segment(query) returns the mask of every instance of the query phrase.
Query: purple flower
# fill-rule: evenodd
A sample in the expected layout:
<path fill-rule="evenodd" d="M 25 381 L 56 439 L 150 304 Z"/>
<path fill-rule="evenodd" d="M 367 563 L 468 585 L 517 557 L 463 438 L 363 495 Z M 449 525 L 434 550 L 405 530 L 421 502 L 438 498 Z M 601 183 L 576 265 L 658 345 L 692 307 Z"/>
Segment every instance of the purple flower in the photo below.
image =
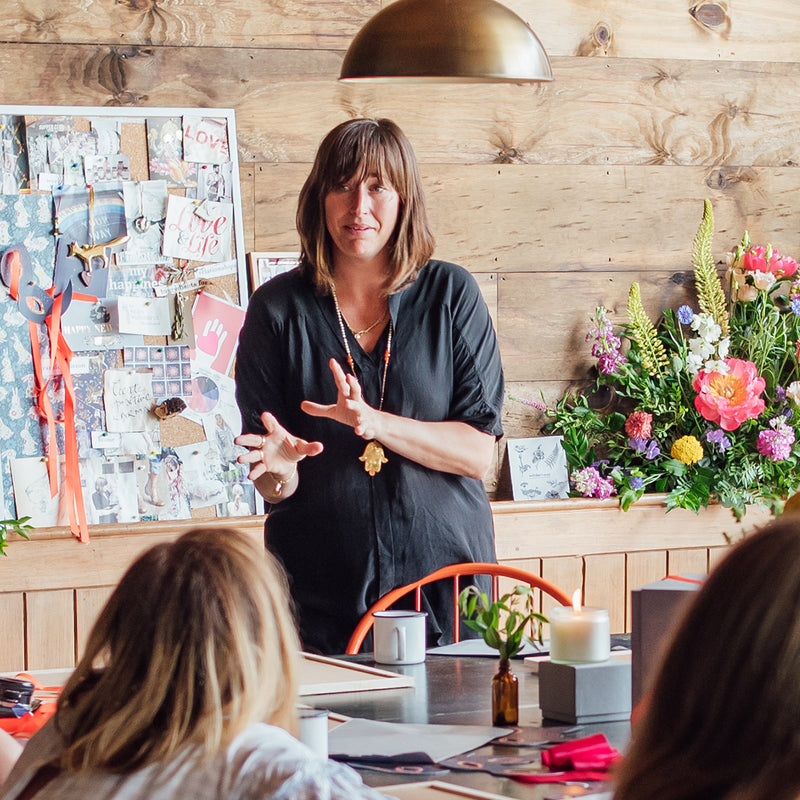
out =
<path fill-rule="evenodd" d="M 679 307 L 677 312 L 677 316 L 680 323 L 684 325 L 688 325 L 692 323 L 694 317 L 694 313 L 691 307 L 684 304 Z"/>
<path fill-rule="evenodd" d="M 519 398 L 509 395 L 509 399 L 524 404 L 542 411 L 546 411 L 547 407 L 545 403 L 535 400 L 523 398 Z"/>
<path fill-rule="evenodd" d="M 630 438 L 628 442 L 629 446 L 637 453 L 644 453 L 647 448 L 648 444 L 648 440 L 643 438 Z"/>
<path fill-rule="evenodd" d="M 643 488 L 644 483 L 642 478 L 638 476 L 631 476 L 629 482 L 631 489 L 638 490 Z"/>
<path fill-rule="evenodd" d="M 618 351 L 614 351 L 602 354 L 598 360 L 598 367 L 601 373 L 606 374 L 613 374 L 617 372 L 620 366 L 626 362 L 626 358 Z"/>
<path fill-rule="evenodd" d="M 598 368 L 602 374 L 614 374 L 626 360 L 620 349 L 622 344 L 620 338 L 614 335 L 612 326 L 607 317 L 607 312 L 605 308 L 597 307 L 594 318 L 595 325 L 589 329 L 584 340 L 592 343 L 591 351 L 593 356 L 599 360 Z"/>
<path fill-rule="evenodd" d="M 648 460 L 652 460 L 659 456 L 661 453 L 660 449 L 655 440 L 651 439 L 648 443 L 646 452 L 645 453 L 645 458 Z"/>
<path fill-rule="evenodd" d="M 720 452 L 723 453 L 732 445 L 730 441 L 722 429 L 707 430 L 705 436 L 707 442 L 715 444 L 718 446 Z"/>
<path fill-rule="evenodd" d="M 783 461 L 791 455 L 792 445 L 795 440 L 795 433 L 793 428 L 787 424 L 784 417 L 776 417 L 770 420 L 771 430 L 764 430 L 759 433 L 756 445 L 759 453 L 775 462 Z"/>
<path fill-rule="evenodd" d="M 786 400 L 786 391 L 782 386 L 778 385 L 776 387 L 776 400 L 781 403 L 784 403 Z"/>
<path fill-rule="evenodd" d="M 796 298 L 791 300 L 791 304 L 790 304 L 792 312 L 797 316 L 800 316 L 800 298 Z"/>

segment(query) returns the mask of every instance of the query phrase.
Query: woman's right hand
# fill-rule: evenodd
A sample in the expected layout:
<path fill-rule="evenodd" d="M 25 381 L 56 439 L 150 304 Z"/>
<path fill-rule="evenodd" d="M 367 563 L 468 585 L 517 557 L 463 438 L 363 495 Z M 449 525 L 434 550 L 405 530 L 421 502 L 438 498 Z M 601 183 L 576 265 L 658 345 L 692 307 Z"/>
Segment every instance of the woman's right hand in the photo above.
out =
<path fill-rule="evenodd" d="M 321 442 L 310 442 L 292 435 L 283 427 L 271 413 L 263 412 L 261 418 L 266 434 L 242 434 L 235 438 L 235 443 L 248 448 L 248 452 L 240 455 L 237 459 L 239 463 L 250 465 L 249 479 L 254 482 L 268 473 L 275 482 L 285 482 L 291 479 L 296 470 L 296 464 L 307 456 L 315 456 L 322 452 L 323 446 Z"/>

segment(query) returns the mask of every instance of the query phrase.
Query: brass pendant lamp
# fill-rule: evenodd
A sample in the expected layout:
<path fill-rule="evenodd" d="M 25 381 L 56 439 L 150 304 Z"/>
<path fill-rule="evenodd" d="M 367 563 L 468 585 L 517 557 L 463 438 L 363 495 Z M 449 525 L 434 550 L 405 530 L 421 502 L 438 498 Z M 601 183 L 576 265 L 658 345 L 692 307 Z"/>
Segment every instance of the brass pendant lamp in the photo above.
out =
<path fill-rule="evenodd" d="M 379 82 L 411 81 L 416 82 L 498 82 L 527 83 L 553 80 L 549 59 L 536 34 L 518 15 L 494 0 L 396 0 L 373 16 L 355 36 L 344 58 L 339 79 Z"/>

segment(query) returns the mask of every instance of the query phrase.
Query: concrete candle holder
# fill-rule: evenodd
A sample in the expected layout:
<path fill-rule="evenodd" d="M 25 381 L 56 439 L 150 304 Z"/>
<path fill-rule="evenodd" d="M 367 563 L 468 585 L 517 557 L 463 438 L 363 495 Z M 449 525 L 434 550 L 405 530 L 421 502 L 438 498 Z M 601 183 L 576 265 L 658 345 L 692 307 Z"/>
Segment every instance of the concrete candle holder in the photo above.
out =
<path fill-rule="evenodd" d="M 539 704 L 543 718 L 574 724 L 627 720 L 631 713 L 631 658 L 613 658 L 603 662 L 570 664 L 542 661 L 539 665 L 538 675 L 539 687 Z"/>

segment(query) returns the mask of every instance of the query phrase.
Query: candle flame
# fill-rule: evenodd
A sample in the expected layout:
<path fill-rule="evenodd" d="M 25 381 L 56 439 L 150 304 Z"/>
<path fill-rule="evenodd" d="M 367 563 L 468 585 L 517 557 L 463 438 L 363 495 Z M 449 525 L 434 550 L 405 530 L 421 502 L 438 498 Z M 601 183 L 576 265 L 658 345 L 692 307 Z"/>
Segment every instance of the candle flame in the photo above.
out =
<path fill-rule="evenodd" d="M 575 590 L 572 596 L 572 604 L 575 611 L 581 611 L 581 589 L 579 588 Z"/>

